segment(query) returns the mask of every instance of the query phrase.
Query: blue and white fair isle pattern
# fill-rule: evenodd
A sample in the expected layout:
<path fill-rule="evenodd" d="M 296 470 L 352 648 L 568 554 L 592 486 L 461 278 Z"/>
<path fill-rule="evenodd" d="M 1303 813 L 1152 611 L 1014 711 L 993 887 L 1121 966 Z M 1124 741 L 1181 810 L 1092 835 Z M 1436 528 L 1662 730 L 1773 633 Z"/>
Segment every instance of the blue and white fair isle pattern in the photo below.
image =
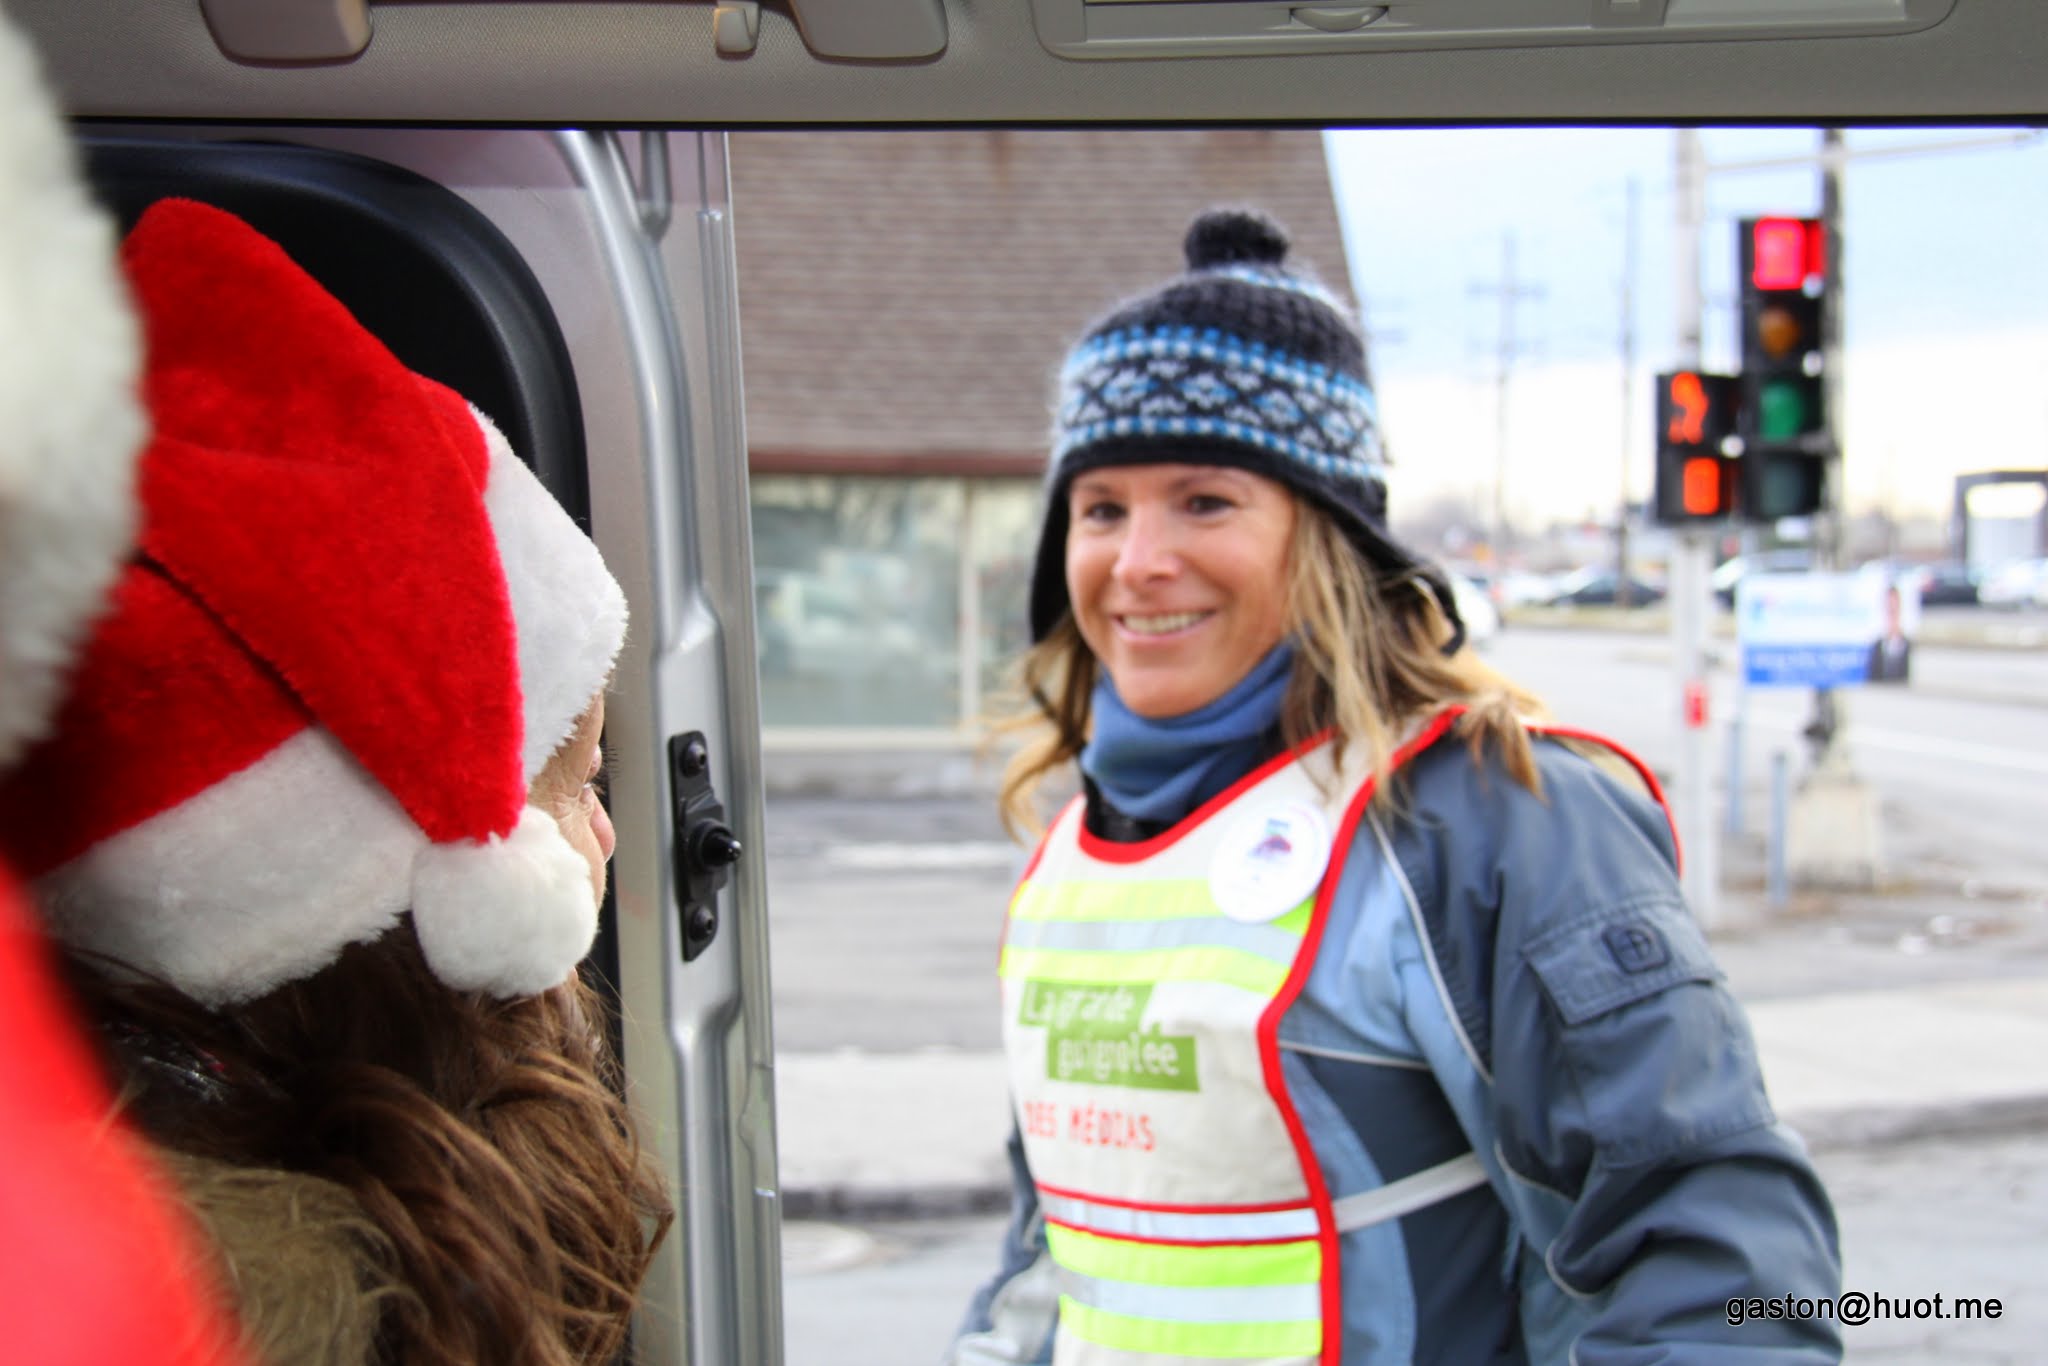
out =
<path fill-rule="evenodd" d="M 1053 471 L 1069 450 L 1109 438 L 1138 437 L 1166 441 L 1190 436 L 1236 440 L 1292 459 L 1328 478 L 1360 482 L 1383 482 L 1385 474 L 1374 396 L 1367 386 L 1348 376 L 1212 328 L 1168 327 L 1117 330 L 1090 340 L 1074 352 L 1063 371 Z"/>

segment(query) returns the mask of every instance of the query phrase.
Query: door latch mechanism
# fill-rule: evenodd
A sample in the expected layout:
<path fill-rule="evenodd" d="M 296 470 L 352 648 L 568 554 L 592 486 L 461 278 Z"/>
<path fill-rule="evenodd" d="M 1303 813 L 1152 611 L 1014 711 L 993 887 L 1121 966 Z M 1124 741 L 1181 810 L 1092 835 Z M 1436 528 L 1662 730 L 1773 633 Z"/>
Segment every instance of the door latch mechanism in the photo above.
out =
<path fill-rule="evenodd" d="M 743 853 L 743 846 L 726 823 L 724 807 L 712 787 L 708 746 L 701 731 L 672 736 L 668 746 L 673 812 L 673 861 L 684 961 L 694 961 L 715 938 L 719 927 L 717 897 Z"/>

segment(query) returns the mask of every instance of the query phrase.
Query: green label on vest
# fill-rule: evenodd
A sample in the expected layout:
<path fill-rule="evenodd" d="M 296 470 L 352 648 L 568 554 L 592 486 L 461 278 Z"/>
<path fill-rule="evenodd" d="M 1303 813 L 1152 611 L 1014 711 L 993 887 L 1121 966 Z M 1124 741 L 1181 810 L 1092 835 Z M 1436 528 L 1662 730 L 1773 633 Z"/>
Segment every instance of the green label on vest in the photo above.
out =
<path fill-rule="evenodd" d="M 1152 991 L 1151 985 L 1111 985 L 1027 979 L 1024 983 L 1018 1023 L 1065 1031 L 1120 1033 L 1136 1029 Z"/>
<path fill-rule="evenodd" d="M 1187 1035 L 1166 1035 L 1155 1028 L 1115 1035 L 1080 1031 L 1051 1031 L 1047 1047 L 1047 1072 L 1051 1080 L 1157 1090 L 1198 1091 L 1194 1037 Z"/>
<path fill-rule="evenodd" d="M 1141 1028 L 1140 1021 L 1153 989 L 1148 985 L 1110 985 L 1028 979 L 1023 985 L 1019 1024 L 1047 1028 L 1047 1077 L 1057 1081 L 1158 1090 L 1199 1091 L 1194 1039 L 1191 1035 L 1166 1035 L 1157 1027 Z"/>

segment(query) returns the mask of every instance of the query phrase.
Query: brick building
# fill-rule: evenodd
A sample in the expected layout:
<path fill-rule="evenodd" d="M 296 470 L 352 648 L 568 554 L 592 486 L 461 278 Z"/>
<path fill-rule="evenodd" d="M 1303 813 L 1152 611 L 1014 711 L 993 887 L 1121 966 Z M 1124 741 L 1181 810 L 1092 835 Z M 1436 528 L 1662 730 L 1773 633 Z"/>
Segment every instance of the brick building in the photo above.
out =
<path fill-rule="evenodd" d="M 1180 269 L 1180 235 L 1196 211 L 1217 204 L 1257 204 L 1289 227 L 1296 261 L 1309 263 L 1340 297 L 1351 294 L 1321 135 L 1308 130 L 922 131 L 737 133 L 731 139 L 765 718 L 771 728 L 851 727 L 948 733 L 973 728 L 1024 640 L 1024 595 L 1035 541 L 1053 378 L 1065 347 L 1093 317 Z"/>

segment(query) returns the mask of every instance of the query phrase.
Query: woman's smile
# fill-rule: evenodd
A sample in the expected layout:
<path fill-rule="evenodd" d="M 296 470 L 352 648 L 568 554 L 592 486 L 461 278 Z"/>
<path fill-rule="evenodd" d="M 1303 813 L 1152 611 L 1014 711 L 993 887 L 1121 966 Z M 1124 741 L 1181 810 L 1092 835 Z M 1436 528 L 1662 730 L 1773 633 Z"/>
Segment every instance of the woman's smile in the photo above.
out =
<path fill-rule="evenodd" d="M 1114 618 L 1119 630 L 1126 635 L 1144 641 L 1178 640 L 1192 633 L 1193 628 L 1211 619 L 1214 613 L 1204 610 L 1148 614 L 1122 614 Z"/>
<path fill-rule="evenodd" d="M 1296 516 L 1294 497 L 1282 484 L 1247 471 L 1216 465 L 1149 464 L 1082 471 L 1070 490 L 1066 565 L 1069 596 L 1077 628 L 1128 708 L 1140 716 L 1162 718 L 1187 714 L 1222 696 L 1272 650 L 1286 631 L 1290 549 Z"/>

